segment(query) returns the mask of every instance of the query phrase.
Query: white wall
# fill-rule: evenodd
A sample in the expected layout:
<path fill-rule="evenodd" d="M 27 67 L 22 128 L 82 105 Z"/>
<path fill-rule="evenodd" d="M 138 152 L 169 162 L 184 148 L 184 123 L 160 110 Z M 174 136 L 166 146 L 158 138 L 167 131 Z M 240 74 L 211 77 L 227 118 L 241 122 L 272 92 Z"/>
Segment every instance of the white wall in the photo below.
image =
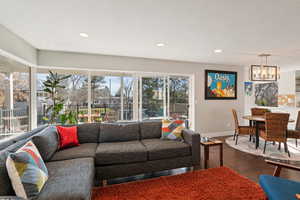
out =
<path fill-rule="evenodd" d="M 21 38 L 14 34 L 8 30 L 3 26 L 0 23 L 0 50 L 7 52 L 27 61 L 33 64 L 37 64 L 37 50 L 32 46 Z"/>
<path fill-rule="evenodd" d="M 244 93 L 243 89 L 244 73 L 243 67 L 239 66 L 233 66 L 215 65 L 202 63 L 184 62 L 170 61 L 166 60 L 150 59 L 128 57 L 114 56 L 110 56 L 90 54 L 48 51 L 40 50 L 38 53 L 38 64 L 44 66 L 51 66 L 73 68 L 79 68 L 126 71 L 136 71 L 151 72 L 166 73 L 189 74 L 193 74 L 195 78 L 195 127 L 197 132 L 204 133 L 210 133 L 212 134 L 217 132 L 232 131 L 233 129 L 233 122 L 231 114 L 231 109 L 234 108 L 243 114 L 244 110 Z M 207 69 L 238 71 L 238 100 L 204 100 L 204 70 Z"/>
<path fill-rule="evenodd" d="M 280 75 L 280 79 L 278 81 L 278 89 L 279 89 L 278 93 L 281 95 L 291 94 L 295 94 L 295 70 L 291 70 L 287 71 L 281 71 Z M 290 113 L 290 118 L 294 119 L 295 120 L 297 119 L 297 115 L 300 108 L 294 107 L 280 106 L 278 107 L 263 107 L 269 109 L 273 112 L 285 112 Z M 245 105 L 244 110 L 246 115 L 251 113 L 250 109 L 253 107 L 260 107 L 256 105 L 255 104 L 255 98 L 254 94 L 255 90 L 255 86 L 253 84 L 253 95 L 249 97 L 250 96 L 245 96 Z M 244 75 L 246 81 L 249 81 L 249 69 L 245 68 Z M 289 128 L 294 128 L 295 124 L 296 123 L 289 123 Z M 258 83 L 260 82 L 254 82 L 254 84 Z M 243 122 L 246 123 L 246 121 Z"/>

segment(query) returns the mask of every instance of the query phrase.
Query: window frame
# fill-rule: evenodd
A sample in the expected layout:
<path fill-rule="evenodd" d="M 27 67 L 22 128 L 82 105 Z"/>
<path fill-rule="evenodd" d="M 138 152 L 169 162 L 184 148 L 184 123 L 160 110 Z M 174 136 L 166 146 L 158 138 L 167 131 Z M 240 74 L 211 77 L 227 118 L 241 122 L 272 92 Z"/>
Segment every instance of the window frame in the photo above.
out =
<path fill-rule="evenodd" d="M 62 70 L 71 71 L 73 70 L 79 73 L 87 74 L 88 80 L 88 122 L 91 122 L 91 77 L 94 73 L 106 75 L 110 74 L 116 76 L 121 76 L 121 119 L 120 121 L 125 121 L 123 113 L 124 111 L 124 97 L 123 93 L 124 83 L 124 76 L 130 76 L 134 77 L 133 92 L 133 112 L 132 121 L 138 121 L 142 120 L 142 111 L 140 107 L 142 106 L 142 100 L 141 102 L 142 92 L 141 88 L 142 80 L 141 82 L 142 77 L 164 77 L 163 97 L 164 117 L 170 116 L 170 98 L 169 77 L 174 76 L 188 77 L 189 81 L 189 86 L 188 90 L 189 98 L 189 114 L 190 128 L 194 130 L 195 128 L 194 119 L 195 121 L 195 73 L 185 74 L 174 73 L 158 72 L 141 72 L 128 71 L 110 70 L 92 69 L 88 68 L 68 67 L 46 66 L 40 66 L 29 62 L 4 51 L 0 51 L 0 55 L 8 58 L 18 62 L 29 68 L 30 99 L 29 100 L 29 126 L 31 130 L 37 127 L 37 96 L 36 91 L 37 87 L 36 82 L 37 77 L 36 76 L 38 69 L 51 70 Z"/>
<path fill-rule="evenodd" d="M 165 73 L 141 72 L 126 72 L 104 71 L 95 69 L 95 70 L 82 70 L 75 69 L 81 71 L 86 71 L 85 74 L 87 74 L 88 80 L 88 122 L 91 122 L 91 104 L 92 106 L 91 97 L 91 79 L 93 72 L 97 72 L 97 75 L 102 76 L 120 76 L 121 80 L 121 120 L 117 121 L 143 121 L 142 112 L 142 78 L 151 78 L 160 77 L 164 80 L 163 93 L 163 105 L 164 113 L 162 117 L 150 118 L 148 119 L 155 119 L 159 118 L 161 119 L 169 117 L 170 113 L 170 90 L 169 86 L 171 77 L 184 77 L 188 78 L 189 82 L 188 94 L 189 96 L 189 116 L 188 121 L 191 123 L 189 128 L 194 130 L 194 112 L 195 103 L 194 96 L 194 74 L 187 74 Z M 124 108 L 123 101 L 124 103 L 124 90 L 124 77 L 134 77 L 133 94 L 133 116 L 132 120 L 124 120 L 123 116 Z M 35 69 L 31 70 L 31 76 L 33 77 L 30 84 L 33 84 L 32 90 L 37 89 L 36 88 L 36 82 L 32 80 L 37 77 L 35 75 L 40 67 L 30 67 Z M 33 113 L 32 118 L 36 118 L 34 115 L 36 108 L 36 101 L 32 101 L 31 105 L 34 109 L 31 109 Z M 54 69 L 71 70 L 71 68 L 67 68 L 49 67 L 48 70 Z M 36 120 L 31 120 L 32 128 L 37 128 Z M 33 97 L 36 95 L 35 92 L 31 91 L 31 93 L 34 93 Z"/>

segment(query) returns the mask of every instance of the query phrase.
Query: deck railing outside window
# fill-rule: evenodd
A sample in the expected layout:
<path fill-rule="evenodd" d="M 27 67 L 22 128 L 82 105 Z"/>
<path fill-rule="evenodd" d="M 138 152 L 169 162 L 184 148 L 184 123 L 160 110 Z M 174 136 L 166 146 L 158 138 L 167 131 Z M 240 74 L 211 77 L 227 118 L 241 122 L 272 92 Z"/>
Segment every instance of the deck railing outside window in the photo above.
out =
<path fill-rule="evenodd" d="M 21 133 L 27 131 L 28 131 L 29 127 L 29 122 L 28 124 L 29 118 L 29 111 L 28 106 L 27 106 L 23 108 L 11 109 L 1 109 L 0 107 L 0 136 L 7 136 L 12 135 L 16 133 Z"/>

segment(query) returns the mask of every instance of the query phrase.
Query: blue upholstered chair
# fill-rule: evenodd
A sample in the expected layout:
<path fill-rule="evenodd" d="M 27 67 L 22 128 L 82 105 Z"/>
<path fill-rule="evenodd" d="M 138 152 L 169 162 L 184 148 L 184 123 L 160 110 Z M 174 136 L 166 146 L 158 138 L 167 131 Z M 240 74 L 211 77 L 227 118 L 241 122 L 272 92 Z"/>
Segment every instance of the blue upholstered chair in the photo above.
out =
<path fill-rule="evenodd" d="M 300 167 L 295 166 L 288 164 L 267 160 L 266 162 L 268 163 L 276 166 L 273 176 L 267 175 L 261 175 L 259 178 L 259 183 L 263 189 L 268 198 L 268 200 L 296 200 L 300 199 L 300 182 L 284 179 L 279 177 L 281 169 L 282 168 L 286 168 L 300 171 Z"/>

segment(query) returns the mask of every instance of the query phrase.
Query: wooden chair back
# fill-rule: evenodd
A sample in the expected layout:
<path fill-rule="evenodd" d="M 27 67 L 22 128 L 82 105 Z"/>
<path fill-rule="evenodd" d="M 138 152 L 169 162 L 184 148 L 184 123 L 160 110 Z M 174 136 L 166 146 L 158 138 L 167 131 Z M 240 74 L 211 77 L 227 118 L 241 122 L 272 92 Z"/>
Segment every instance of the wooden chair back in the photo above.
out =
<path fill-rule="evenodd" d="M 268 109 L 264 108 L 251 108 L 251 115 L 262 116 L 266 115 L 264 114 L 270 112 L 272 112 Z"/>
<path fill-rule="evenodd" d="M 238 130 L 239 126 L 239 123 L 237 113 L 235 109 L 232 109 L 232 112 L 235 124 L 235 130 Z"/>
<path fill-rule="evenodd" d="M 297 119 L 295 127 L 295 130 L 300 131 L 300 111 L 298 111 Z"/>
<path fill-rule="evenodd" d="M 282 142 L 286 142 L 287 135 L 286 134 L 289 118 L 289 113 L 266 113 L 265 115 L 266 121 L 265 125 L 267 138 L 265 139 L 272 141 Z"/>

